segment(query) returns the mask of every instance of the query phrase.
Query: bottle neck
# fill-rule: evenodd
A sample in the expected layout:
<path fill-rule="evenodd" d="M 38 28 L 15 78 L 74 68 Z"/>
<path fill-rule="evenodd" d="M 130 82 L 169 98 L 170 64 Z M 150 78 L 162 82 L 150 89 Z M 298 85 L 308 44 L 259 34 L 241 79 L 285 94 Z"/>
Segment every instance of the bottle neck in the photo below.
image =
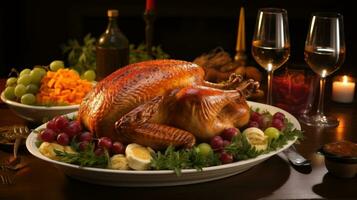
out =
<path fill-rule="evenodd" d="M 118 32 L 119 30 L 117 23 L 116 17 L 109 17 L 109 21 L 106 31 L 106 33 L 114 32 Z"/>

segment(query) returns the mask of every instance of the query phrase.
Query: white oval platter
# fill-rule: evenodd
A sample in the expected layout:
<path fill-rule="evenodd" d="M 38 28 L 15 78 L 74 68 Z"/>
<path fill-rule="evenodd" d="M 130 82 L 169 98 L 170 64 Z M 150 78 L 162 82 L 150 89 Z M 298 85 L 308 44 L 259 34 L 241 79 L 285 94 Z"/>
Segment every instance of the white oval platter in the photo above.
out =
<path fill-rule="evenodd" d="M 37 137 L 36 133 L 32 132 L 26 140 L 26 145 L 29 152 L 38 158 L 53 164 L 66 174 L 76 179 L 96 184 L 115 186 L 138 187 L 168 186 L 192 184 L 220 179 L 241 173 L 266 160 L 272 156 L 286 149 L 293 144 L 295 140 L 289 142 L 280 149 L 254 158 L 223 165 L 203 168 L 202 172 L 195 169 L 188 169 L 182 170 L 181 176 L 177 176 L 173 170 L 155 170 L 143 171 L 121 170 L 116 170 L 87 167 L 83 167 L 58 161 L 52 160 L 42 155 L 35 144 Z M 264 104 L 248 101 L 248 103 L 253 109 L 258 108 L 264 111 L 268 111 L 272 114 L 279 111 L 283 113 L 296 129 L 301 130 L 301 127 L 297 119 L 289 113 L 279 108 Z M 45 127 L 44 123 L 36 129 L 41 129 Z M 70 113 L 69 116 L 75 115 L 77 113 Z"/>

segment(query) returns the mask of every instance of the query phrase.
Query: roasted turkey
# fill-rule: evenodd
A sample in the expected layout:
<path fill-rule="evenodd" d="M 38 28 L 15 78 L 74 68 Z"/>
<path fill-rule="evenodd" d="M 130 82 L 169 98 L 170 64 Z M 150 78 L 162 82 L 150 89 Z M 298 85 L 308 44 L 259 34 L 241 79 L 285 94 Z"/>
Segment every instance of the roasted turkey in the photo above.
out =
<path fill-rule="evenodd" d="M 170 145 L 177 147 L 192 147 L 197 140 L 205 141 L 222 132 L 225 128 L 236 127 L 241 127 L 249 122 L 249 108 L 246 102 L 246 97 L 258 91 L 259 83 L 252 80 L 244 80 L 239 76 L 232 75 L 226 83 L 218 84 L 204 81 L 204 70 L 199 66 L 190 62 L 175 60 L 152 60 L 129 65 L 116 71 L 98 83 L 95 87 L 85 98 L 80 105 L 78 118 L 84 126 L 99 137 L 107 136 L 113 140 L 125 143 L 136 143 L 156 149 L 163 149 Z"/>

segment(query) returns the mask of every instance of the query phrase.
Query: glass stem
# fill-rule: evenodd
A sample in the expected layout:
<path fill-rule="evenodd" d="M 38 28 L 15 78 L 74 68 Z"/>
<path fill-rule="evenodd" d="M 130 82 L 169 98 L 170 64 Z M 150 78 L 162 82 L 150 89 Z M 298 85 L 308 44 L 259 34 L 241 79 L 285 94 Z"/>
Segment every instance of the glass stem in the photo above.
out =
<path fill-rule="evenodd" d="M 324 77 L 320 77 L 320 89 L 319 98 L 317 111 L 317 115 L 322 116 L 324 115 L 324 98 L 325 86 L 326 78 Z"/>
<path fill-rule="evenodd" d="M 273 101 L 272 103 L 272 85 L 273 81 L 272 83 L 273 77 L 273 70 L 269 70 L 271 71 L 268 71 L 268 81 L 267 96 L 267 103 L 268 105 L 272 105 Z"/>

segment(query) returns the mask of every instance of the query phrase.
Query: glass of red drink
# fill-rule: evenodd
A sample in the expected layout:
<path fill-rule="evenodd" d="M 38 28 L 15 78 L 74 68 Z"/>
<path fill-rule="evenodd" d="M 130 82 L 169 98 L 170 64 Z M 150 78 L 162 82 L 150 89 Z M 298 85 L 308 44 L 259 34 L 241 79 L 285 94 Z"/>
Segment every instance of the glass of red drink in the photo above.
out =
<path fill-rule="evenodd" d="M 278 73 L 274 76 L 273 81 L 273 105 L 283 109 L 296 116 L 301 116 L 307 114 L 311 109 L 313 105 L 314 99 L 318 83 L 318 79 L 314 73 L 306 67 L 302 66 L 296 66 L 292 65 L 284 68 Z"/>

